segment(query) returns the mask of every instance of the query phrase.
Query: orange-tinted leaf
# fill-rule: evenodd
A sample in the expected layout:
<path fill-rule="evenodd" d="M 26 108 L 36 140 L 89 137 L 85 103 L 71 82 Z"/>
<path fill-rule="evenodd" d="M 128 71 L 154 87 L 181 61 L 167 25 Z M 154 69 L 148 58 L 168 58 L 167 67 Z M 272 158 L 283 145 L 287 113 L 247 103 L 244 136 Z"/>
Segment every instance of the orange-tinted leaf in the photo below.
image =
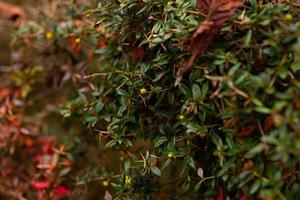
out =
<path fill-rule="evenodd" d="M 100 48 L 105 48 L 106 46 L 106 41 L 103 39 L 99 39 L 97 42 L 97 46 Z"/>
<path fill-rule="evenodd" d="M 249 161 L 245 161 L 243 164 L 243 171 L 249 171 L 253 169 L 254 165 L 253 161 L 251 160 L 247 160 Z"/>
<path fill-rule="evenodd" d="M 7 97 L 9 94 L 10 93 L 8 88 L 0 88 L 0 100 L 1 100 Z"/>
<path fill-rule="evenodd" d="M 87 57 L 88 61 L 91 61 L 93 59 L 94 55 L 94 53 L 95 49 L 93 49 L 89 51 L 87 55 Z"/>

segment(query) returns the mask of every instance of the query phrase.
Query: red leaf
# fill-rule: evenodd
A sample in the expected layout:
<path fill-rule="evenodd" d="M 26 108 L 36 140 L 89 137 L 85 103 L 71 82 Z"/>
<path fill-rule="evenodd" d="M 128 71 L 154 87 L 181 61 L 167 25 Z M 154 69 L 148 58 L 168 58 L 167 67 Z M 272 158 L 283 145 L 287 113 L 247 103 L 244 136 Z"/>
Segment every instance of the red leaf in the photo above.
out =
<path fill-rule="evenodd" d="M 97 42 L 97 46 L 100 48 L 105 48 L 106 46 L 106 41 L 103 39 L 99 39 Z"/>
<path fill-rule="evenodd" d="M 95 49 L 93 49 L 89 51 L 87 55 L 87 60 L 90 61 L 93 59 L 94 55 L 94 53 Z"/>
<path fill-rule="evenodd" d="M 267 131 L 268 130 L 273 126 L 274 122 L 272 116 L 269 116 L 264 122 L 264 130 Z"/>
<path fill-rule="evenodd" d="M 145 53 L 143 48 L 134 48 L 133 51 L 135 59 L 138 60 L 142 59 L 144 57 Z"/>
<path fill-rule="evenodd" d="M 239 135 L 242 137 L 246 137 L 250 136 L 255 129 L 259 126 L 259 121 L 254 117 L 248 125 L 244 128 L 243 128 L 241 132 L 239 132 Z"/>
<path fill-rule="evenodd" d="M 69 43 L 71 47 L 74 51 L 74 52 L 79 53 L 80 53 L 81 50 L 83 46 L 84 45 L 80 42 L 75 41 L 79 38 L 75 36 L 71 36 L 69 39 Z"/>
<path fill-rule="evenodd" d="M 68 194 L 69 194 L 70 190 L 65 187 L 60 185 L 61 186 L 57 186 L 54 190 L 55 193 L 59 195 L 64 196 Z"/>
<path fill-rule="evenodd" d="M 42 152 L 45 154 L 52 154 L 53 152 L 53 150 L 54 140 L 50 138 L 44 137 L 39 137 L 38 140 L 39 144 L 40 142 Z"/>
<path fill-rule="evenodd" d="M 243 1 L 241 0 L 198 0 L 198 8 L 203 12 L 207 14 L 206 20 L 199 24 L 194 34 L 190 44 L 190 47 L 192 54 L 187 64 L 179 69 L 177 73 L 176 81 L 175 82 L 175 86 L 179 84 L 183 76 L 192 70 L 194 61 L 204 54 L 207 47 L 218 33 L 230 17 L 234 15 L 236 9 L 242 5 Z"/>
<path fill-rule="evenodd" d="M 243 129 L 240 133 L 239 131 L 239 136 L 244 137 L 250 136 L 253 131 L 255 130 L 255 126 L 248 126 L 244 128 Z"/>
<path fill-rule="evenodd" d="M 246 197 L 245 193 L 244 192 L 240 192 L 239 199 L 240 200 L 247 200 Z"/>
<path fill-rule="evenodd" d="M 218 199 L 216 200 L 223 200 L 223 189 L 224 188 L 220 187 L 218 193 Z"/>
<path fill-rule="evenodd" d="M 197 6 L 200 11 L 205 13 L 209 13 L 208 12 L 210 5 L 210 0 L 198 0 L 197 2 Z"/>
<path fill-rule="evenodd" d="M 50 184 L 49 181 L 45 180 L 46 181 L 36 181 L 32 183 L 32 185 L 35 189 L 39 190 L 43 190 L 49 188 Z"/>
<path fill-rule="evenodd" d="M 15 173 L 14 172 L 13 168 L 7 168 L 9 169 L 5 169 L 4 172 L 6 176 L 11 176 Z"/>

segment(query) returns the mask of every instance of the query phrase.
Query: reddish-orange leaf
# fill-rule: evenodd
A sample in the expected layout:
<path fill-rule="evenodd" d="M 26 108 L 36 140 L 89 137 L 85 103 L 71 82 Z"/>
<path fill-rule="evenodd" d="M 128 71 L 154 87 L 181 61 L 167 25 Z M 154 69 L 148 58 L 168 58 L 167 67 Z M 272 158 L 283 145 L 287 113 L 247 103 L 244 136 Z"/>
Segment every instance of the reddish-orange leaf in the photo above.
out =
<path fill-rule="evenodd" d="M 5 98 L 9 95 L 10 92 L 8 88 L 0 88 L 0 100 L 4 99 Z"/>
<path fill-rule="evenodd" d="M 105 48 L 106 46 L 106 41 L 103 39 L 99 39 L 97 42 L 97 46 L 100 48 Z"/>
<path fill-rule="evenodd" d="M 93 59 L 94 55 L 95 48 L 94 50 L 94 48 L 92 49 L 88 52 L 87 57 L 88 61 L 91 61 Z"/>
<path fill-rule="evenodd" d="M 247 160 L 249 161 L 245 161 L 243 164 L 243 171 L 249 171 L 253 169 L 254 165 L 253 161 L 251 160 Z"/>

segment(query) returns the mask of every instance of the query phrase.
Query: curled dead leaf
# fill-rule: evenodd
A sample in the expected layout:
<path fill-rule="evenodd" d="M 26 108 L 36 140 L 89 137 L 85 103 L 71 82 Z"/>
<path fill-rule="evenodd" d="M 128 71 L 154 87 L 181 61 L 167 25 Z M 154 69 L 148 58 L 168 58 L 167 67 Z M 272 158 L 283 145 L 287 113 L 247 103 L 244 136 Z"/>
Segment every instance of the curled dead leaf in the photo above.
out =
<path fill-rule="evenodd" d="M 243 2 L 242 0 L 198 0 L 198 6 L 199 10 L 207 14 L 206 20 L 199 24 L 194 34 L 190 43 L 190 49 L 192 54 L 186 65 L 183 66 L 178 70 L 175 82 L 175 87 L 179 84 L 183 76 L 188 73 L 192 70 L 194 61 L 204 54 L 207 47 L 218 33 L 231 16 L 233 16 L 237 8 L 241 6 Z"/>

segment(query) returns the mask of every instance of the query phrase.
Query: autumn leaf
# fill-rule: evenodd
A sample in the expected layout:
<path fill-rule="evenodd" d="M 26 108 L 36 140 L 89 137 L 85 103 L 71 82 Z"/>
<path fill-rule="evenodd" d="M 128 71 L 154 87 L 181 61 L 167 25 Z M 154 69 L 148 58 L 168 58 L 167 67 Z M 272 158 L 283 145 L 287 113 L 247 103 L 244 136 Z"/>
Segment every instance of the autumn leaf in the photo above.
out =
<path fill-rule="evenodd" d="M 223 200 L 223 189 L 224 188 L 220 187 L 218 193 L 218 199 L 216 200 Z"/>
<path fill-rule="evenodd" d="M 271 129 L 274 123 L 272 116 L 271 116 L 267 117 L 267 118 L 264 122 L 264 129 L 263 127 L 264 131 L 267 131 Z"/>
<path fill-rule="evenodd" d="M 244 128 L 243 129 L 243 130 L 239 132 L 239 136 L 243 137 L 247 137 L 251 135 L 251 133 L 257 128 L 253 126 L 248 126 Z"/>
<path fill-rule="evenodd" d="M 49 181 L 46 180 L 42 181 L 36 180 L 38 181 L 33 182 L 32 185 L 34 188 L 38 190 L 42 190 L 46 189 L 50 187 L 50 185 Z"/>
<path fill-rule="evenodd" d="M 190 43 L 190 49 L 192 54 L 186 65 L 185 65 L 178 70 L 175 83 L 175 87 L 179 84 L 183 76 L 188 73 L 192 70 L 194 61 L 204 54 L 207 47 L 212 41 L 224 25 L 235 12 L 237 8 L 241 6 L 243 2 L 242 0 L 198 0 L 197 5 L 198 3 L 198 9 L 208 15 L 202 23 L 200 23 L 195 32 Z"/>
<path fill-rule="evenodd" d="M 241 131 L 239 132 L 239 136 L 242 137 L 249 137 L 253 132 L 254 131 L 257 129 L 259 122 L 256 118 L 253 118 L 252 120 L 247 126 L 243 127 Z"/>
<path fill-rule="evenodd" d="M 106 41 L 103 39 L 99 39 L 97 42 L 98 49 L 99 48 L 105 48 L 106 46 Z"/>
<path fill-rule="evenodd" d="M 55 186 L 54 191 L 55 193 L 61 196 L 64 196 L 70 193 L 70 190 L 64 186 L 60 185 L 56 187 Z"/>
<path fill-rule="evenodd" d="M 242 191 L 241 191 L 239 196 L 239 200 L 247 200 L 245 193 Z"/>

